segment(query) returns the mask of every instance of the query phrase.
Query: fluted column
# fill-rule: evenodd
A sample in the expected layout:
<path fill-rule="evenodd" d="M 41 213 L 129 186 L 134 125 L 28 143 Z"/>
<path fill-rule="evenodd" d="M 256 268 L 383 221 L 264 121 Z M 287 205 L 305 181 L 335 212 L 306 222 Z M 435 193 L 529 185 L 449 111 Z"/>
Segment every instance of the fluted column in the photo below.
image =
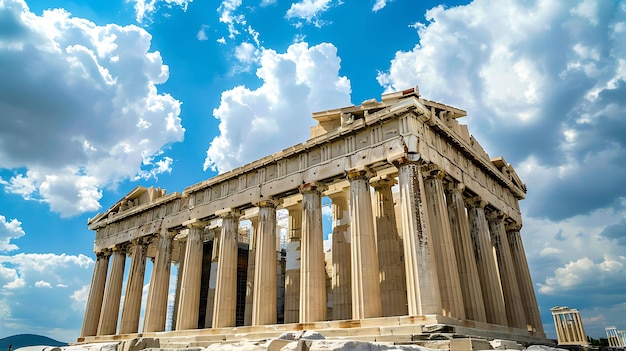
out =
<path fill-rule="evenodd" d="M 132 241 L 132 256 L 131 265 L 128 277 L 127 286 L 122 313 L 120 328 L 120 334 L 138 333 L 141 306 L 143 285 L 144 281 L 146 264 L 147 239 L 141 238 Z"/>
<path fill-rule="evenodd" d="M 214 228 L 209 230 L 213 239 L 212 250 L 210 260 L 209 275 L 209 279 L 206 297 L 206 302 L 204 326 L 207 328 L 211 327 L 213 324 L 214 307 L 215 302 L 217 279 L 217 274 L 220 263 L 221 233 L 222 227 Z"/>
<path fill-rule="evenodd" d="M 89 336 L 95 336 L 97 332 L 98 324 L 102 307 L 105 287 L 110 253 L 109 251 L 104 251 L 96 254 L 96 261 L 94 265 L 94 270 L 91 283 L 85 311 L 83 324 L 80 336 L 82 337 Z"/>
<path fill-rule="evenodd" d="M 200 297 L 201 275 L 203 252 L 203 241 L 202 237 L 204 224 L 195 219 L 183 223 L 188 229 L 187 240 L 181 286 L 179 306 L 176 325 L 176 330 L 197 329 L 198 325 Z"/>
<path fill-rule="evenodd" d="M 332 248 L 331 250 L 332 260 L 332 320 L 341 320 L 352 319 L 351 267 L 350 217 L 347 193 L 343 188 L 336 191 L 325 193 L 332 201 L 332 219 L 333 223 L 332 236 Z"/>
<path fill-rule="evenodd" d="M 350 213 L 351 223 L 350 227 L 351 235 L 352 269 L 352 319 L 358 319 L 376 317 L 381 317 L 382 311 L 380 289 L 379 268 L 373 219 L 372 202 L 370 192 L 369 175 L 364 171 L 348 172 L 348 179 L 350 183 Z"/>
<path fill-rule="evenodd" d="M 494 258 L 488 224 L 485 215 L 484 208 L 487 204 L 480 197 L 476 196 L 466 200 L 471 235 L 474 248 L 474 253 L 481 286 L 487 319 L 489 323 L 501 325 L 508 325 L 507 320 L 502 292 L 500 286 L 496 262 Z"/>
<path fill-rule="evenodd" d="M 277 320 L 276 309 L 276 209 L 274 201 L 270 200 L 266 200 L 258 203 L 259 211 L 259 221 L 256 241 L 255 274 L 253 296 L 252 325 L 262 325 L 275 324 Z"/>
<path fill-rule="evenodd" d="M 179 246 L 179 252 L 176 285 L 174 305 L 172 316 L 172 321 L 171 330 L 176 330 L 178 310 L 180 309 L 180 297 L 181 293 L 182 277 L 184 269 L 184 264 L 186 248 L 187 239 L 186 236 L 177 239 Z"/>
<path fill-rule="evenodd" d="M 533 330 L 541 334 L 545 334 L 543 328 L 533 285 L 520 233 L 521 225 L 516 223 L 507 226 L 507 236 L 515 270 L 523 306 L 527 316 L 527 324 L 532 326 Z"/>
<path fill-rule="evenodd" d="M 402 260 L 403 252 L 402 239 L 398 233 L 392 193 L 391 187 L 397 182 L 392 178 L 382 178 L 378 177 L 370 183 L 374 188 L 374 202 L 373 207 L 379 264 L 382 311 L 383 316 L 398 316 L 407 314 L 407 301 L 405 271 L 404 264 Z"/>
<path fill-rule="evenodd" d="M 124 273 L 124 269 L 126 258 L 126 253 L 122 247 L 115 247 L 113 250 L 113 260 L 107 281 L 104 294 L 104 299 L 98 327 L 97 335 L 112 335 L 116 334 L 122 288 Z"/>
<path fill-rule="evenodd" d="M 504 222 L 504 215 L 498 211 L 492 211 L 487 215 L 491 237 L 492 244 L 495 250 L 501 286 L 504 299 L 506 313 L 509 326 L 517 328 L 526 329 L 526 318 L 524 309 L 522 305 L 521 298 L 509 245 L 507 240 Z"/>
<path fill-rule="evenodd" d="M 254 292 L 255 265 L 256 255 L 256 244 L 257 236 L 256 232 L 258 229 L 258 214 L 253 217 L 249 218 L 251 224 L 251 228 L 249 242 L 248 262 L 247 269 L 247 274 L 246 293 L 244 315 L 244 325 L 248 326 L 252 325 L 253 296 Z"/>
<path fill-rule="evenodd" d="M 307 322 L 324 321 L 327 317 L 326 277 L 324 257 L 323 242 L 321 198 L 321 193 L 322 189 L 316 184 L 312 184 L 308 183 L 301 186 L 300 191 L 303 197 L 301 253 L 300 302 L 300 314 L 299 321 L 303 323 Z"/>
<path fill-rule="evenodd" d="M 220 259 L 218 267 L 212 325 L 213 328 L 228 327 L 234 327 L 236 324 L 236 308 L 237 286 L 237 269 L 238 247 L 237 241 L 240 212 L 229 210 L 219 213 L 222 219 L 222 225 L 219 254 Z"/>
<path fill-rule="evenodd" d="M 157 251 L 151 275 L 145 314 L 143 332 L 156 332 L 165 330 L 167 311 L 168 294 L 170 277 L 173 233 L 163 227 L 157 239 Z"/>
<path fill-rule="evenodd" d="M 450 182 L 448 186 L 446 194 L 448 211 L 453 242 L 457 261 L 459 276 L 463 298 L 465 313 L 467 319 L 481 322 L 487 322 L 485 308 L 480 281 L 476 264 L 472 241 L 468 219 L 466 212 L 463 196 L 465 186 L 463 184 Z"/>
<path fill-rule="evenodd" d="M 288 211 L 288 240 L 286 252 L 285 286 L 284 323 L 298 323 L 299 319 L 300 289 L 301 242 L 302 228 L 302 205 L 301 201 L 297 201 L 291 204 L 283 204 Z"/>
<path fill-rule="evenodd" d="M 400 191 L 404 254 L 406 274 L 407 295 L 408 315 L 441 314 L 441 303 L 436 266 L 432 256 L 432 237 L 427 215 L 427 208 L 424 191 L 424 186 L 419 161 L 402 160 L 397 161 L 399 187 Z"/>

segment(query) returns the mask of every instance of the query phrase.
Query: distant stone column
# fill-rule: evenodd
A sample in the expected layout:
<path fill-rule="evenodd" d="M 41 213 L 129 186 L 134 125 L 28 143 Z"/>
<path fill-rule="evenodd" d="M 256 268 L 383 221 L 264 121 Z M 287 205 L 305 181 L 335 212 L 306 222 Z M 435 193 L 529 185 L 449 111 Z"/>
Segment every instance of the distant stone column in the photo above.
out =
<path fill-rule="evenodd" d="M 333 223 L 331 256 L 332 254 L 332 320 L 341 320 L 352 319 L 351 267 L 350 216 L 347 190 L 339 189 L 337 191 L 325 193 L 332 201 L 332 217 Z"/>
<path fill-rule="evenodd" d="M 173 233 L 163 228 L 157 238 L 157 251 L 151 275 L 145 314 L 143 332 L 153 332 L 164 331 L 166 322 L 168 295 L 170 276 L 171 264 Z"/>
<path fill-rule="evenodd" d="M 450 182 L 446 191 L 448 212 L 452 236 L 457 262 L 459 275 L 465 310 L 466 319 L 482 322 L 487 322 L 484 302 L 475 257 L 468 219 L 464 202 L 463 195 L 465 187 L 463 184 Z"/>
<path fill-rule="evenodd" d="M 204 225 L 196 219 L 183 223 L 188 229 L 187 240 L 181 286 L 179 306 L 176 324 L 176 330 L 197 329 L 198 327 L 201 278 L 203 251 L 203 241 L 202 237 Z"/>
<path fill-rule="evenodd" d="M 404 263 L 402 259 L 403 255 L 403 250 L 402 239 L 398 232 L 397 227 L 392 192 L 391 187 L 397 183 L 394 178 L 382 178 L 378 177 L 370 183 L 374 188 L 374 203 L 373 207 L 379 264 L 382 311 L 383 316 L 398 316 L 407 314 L 407 301 L 405 271 Z"/>
<path fill-rule="evenodd" d="M 520 233 L 521 225 L 516 223 L 507 226 L 507 237 L 519 286 L 522 303 L 527 316 L 527 324 L 531 326 L 532 330 L 543 335 L 544 333 L 535 293 L 522 241 Z"/>
<path fill-rule="evenodd" d="M 382 312 L 380 288 L 379 268 L 374 227 L 369 177 L 366 171 L 355 171 L 347 173 L 350 184 L 350 216 L 351 222 L 350 229 L 351 233 L 352 269 L 352 319 L 358 319 L 369 318 L 382 316 Z"/>
<path fill-rule="evenodd" d="M 495 251 L 500 279 L 501 286 L 504 299 L 506 313 L 509 326 L 522 329 L 526 329 L 526 319 L 525 312 L 523 308 L 521 298 L 509 245 L 508 244 L 504 223 L 504 215 L 498 211 L 492 211 L 487 216 L 491 237 L 491 241 Z"/>
<path fill-rule="evenodd" d="M 212 328 L 229 327 L 234 327 L 236 323 L 237 272 L 238 245 L 237 241 L 240 213 L 229 209 L 218 214 L 222 219 L 222 225 L 219 255 L 220 259 L 217 272 L 217 276 Z"/>
<path fill-rule="evenodd" d="M 80 336 L 83 337 L 96 335 L 102 307 L 107 274 L 109 258 L 111 253 L 106 250 L 96 254 L 96 261 L 94 265 L 94 269 L 84 316 L 83 324 Z"/>
<path fill-rule="evenodd" d="M 301 323 L 323 321 L 327 320 L 327 313 L 326 278 L 324 256 L 322 222 L 321 193 L 322 189 L 319 185 L 309 183 L 301 186 L 300 191 L 303 195 L 301 254 L 300 301 L 300 313 L 299 320 Z"/>
<path fill-rule="evenodd" d="M 432 239 L 427 213 L 428 209 L 426 203 L 423 180 L 420 166 L 421 162 L 402 159 L 397 162 L 399 186 L 400 191 L 404 254 L 406 275 L 408 314 L 412 316 L 419 315 L 440 314 L 442 310 L 436 267 L 433 256 Z"/>
<path fill-rule="evenodd" d="M 126 252 L 120 247 L 116 246 L 113 250 L 113 256 L 112 263 L 105 289 L 103 303 L 99 321 L 97 335 L 114 335 L 116 334 L 122 288 L 124 273 L 124 269 L 126 258 Z"/>
<path fill-rule="evenodd" d="M 258 225 L 258 214 L 253 217 L 249 218 L 252 227 L 250 232 L 248 257 L 247 274 L 246 293 L 244 315 L 244 325 L 248 326 L 252 325 L 253 296 L 254 292 L 255 265 L 256 257 L 256 245 Z"/>
<path fill-rule="evenodd" d="M 177 274 L 175 295 L 174 306 L 172 316 L 172 321 L 171 330 L 176 330 L 177 318 L 180 302 L 180 298 L 182 281 L 182 277 L 184 268 L 184 264 L 187 240 L 186 236 L 177 239 L 179 248 L 178 265 Z"/>
<path fill-rule="evenodd" d="M 494 258 L 489 229 L 484 209 L 487 203 L 478 196 L 466 199 L 471 236 L 474 247 L 474 255 L 477 266 L 485 308 L 488 323 L 502 325 L 508 325 L 503 296 L 500 286 L 495 258 Z"/>
<path fill-rule="evenodd" d="M 276 309 L 276 206 L 273 200 L 264 200 L 258 204 L 259 210 L 259 221 L 256 241 L 255 274 L 253 296 L 252 325 L 264 325 L 275 324 L 277 320 Z"/>
<path fill-rule="evenodd" d="M 146 261 L 147 241 L 143 238 L 132 240 L 132 257 L 124 302 L 120 327 L 120 334 L 138 333 L 141 306 L 143 285 L 145 275 Z"/>
<path fill-rule="evenodd" d="M 284 319 L 284 323 L 298 323 L 299 319 L 300 289 L 300 276 L 301 272 L 300 268 L 301 260 L 302 214 L 302 202 L 298 201 L 290 204 L 283 204 L 288 211 L 288 241 L 286 251 L 285 288 Z"/>

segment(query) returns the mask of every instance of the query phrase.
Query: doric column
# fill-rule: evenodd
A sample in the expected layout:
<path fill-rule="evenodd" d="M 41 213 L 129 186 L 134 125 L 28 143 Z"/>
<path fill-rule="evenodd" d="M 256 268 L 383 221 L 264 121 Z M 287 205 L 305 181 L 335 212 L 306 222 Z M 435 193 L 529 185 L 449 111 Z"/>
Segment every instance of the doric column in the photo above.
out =
<path fill-rule="evenodd" d="M 248 262 L 247 269 L 247 274 L 246 293 L 244 315 L 244 325 L 248 326 L 252 325 L 253 296 L 254 292 L 255 263 L 256 257 L 256 244 L 257 236 L 256 232 L 258 229 L 258 214 L 248 219 L 251 221 L 251 228 L 249 242 Z"/>
<path fill-rule="evenodd" d="M 172 244 L 174 233 L 169 231 L 165 228 L 162 228 L 157 239 L 157 251 L 151 275 L 145 315 L 143 332 L 153 332 L 164 331 L 166 322 L 168 295 L 171 265 L 172 248 Z"/>
<path fill-rule="evenodd" d="M 184 264 L 181 285 L 179 306 L 176 325 L 176 330 L 197 329 L 198 327 L 201 278 L 203 251 L 203 230 L 205 225 L 196 219 L 183 223 L 188 229 Z"/>
<path fill-rule="evenodd" d="M 238 246 L 237 241 L 240 212 L 229 209 L 216 214 L 222 218 L 222 227 L 220 239 L 219 257 L 220 257 L 218 265 L 212 328 L 229 327 L 234 327 L 236 323 L 237 271 Z"/>
<path fill-rule="evenodd" d="M 205 328 L 210 328 L 213 324 L 214 306 L 215 302 L 217 279 L 217 274 L 220 263 L 221 233 L 222 228 L 219 227 L 209 229 L 210 237 L 213 237 L 212 250 L 210 260 L 210 264 L 208 277 L 209 281 L 206 296 L 205 317 L 204 324 Z"/>
<path fill-rule="evenodd" d="M 175 295 L 174 306 L 172 316 L 172 321 L 171 330 L 176 330 L 178 310 L 180 309 L 180 297 L 181 293 L 182 277 L 184 269 L 184 264 L 186 248 L 187 236 L 177 238 L 177 240 L 179 245 L 178 264 L 177 274 Z"/>
<path fill-rule="evenodd" d="M 507 226 L 507 236 L 515 270 L 523 306 L 527 316 L 527 324 L 531 325 L 533 330 L 543 335 L 544 333 L 535 293 L 522 241 L 520 233 L 521 225 L 516 223 Z"/>
<path fill-rule="evenodd" d="M 124 269 L 126 258 L 126 253 L 122 247 L 115 247 L 113 250 L 113 256 L 112 263 L 105 289 L 103 302 L 98 327 L 97 335 L 112 335 L 116 334 L 117 325 L 119 314 L 119 310 L 122 288 L 124 273 Z"/>
<path fill-rule="evenodd" d="M 508 326 L 504 303 L 499 281 L 497 268 L 493 253 L 489 231 L 489 227 L 485 215 L 484 208 L 487 204 L 480 197 L 476 196 L 466 200 L 471 235 L 474 248 L 474 255 L 480 280 L 482 294 L 488 323 Z"/>
<path fill-rule="evenodd" d="M 463 197 L 464 188 L 463 184 L 450 182 L 448 186 L 446 194 L 447 204 L 453 243 L 454 245 L 458 268 L 459 277 L 465 310 L 466 319 L 482 322 L 487 322 L 487 320 L 480 281 L 476 264 L 469 224 Z"/>
<path fill-rule="evenodd" d="M 341 320 L 352 319 L 351 267 L 350 217 L 347 193 L 344 189 L 338 189 L 335 191 L 325 193 L 332 201 L 332 219 L 333 223 L 332 236 L 332 246 L 331 250 L 332 260 L 332 320 Z"/>
<path fill-rule="evenodd" d="M 374 189 L 374 202 L 373 207 L 380 275 L 380 281 L 382 312 L 383 316 L 398 316 L 407 314 L 407 301 L 405 271 L 402 259 L 403 254 L 402 239 L 398 233 L 391 187 L 396 183 L 395 179 L 378 177 L 371 182 Z"/>
<path fill-rule="evenodd" d="M 429 220 L 431 227 L 433 242 L 433 251 L 436 264 L 441 296 L 442 310 L 444 315 L 461 319 L 465 318 L 462 295 L 459 278 L 455 252 L 451 232 L 450 225 L 442 180 L 445 174 L 438 166 L 432 164 L 425 167 L 423 171 L 425 178 L 424 182 L 428 208 Z"/>
<path fill-rule="evenodd" d="M 299 320 L 301 323 L 321 321 L 325 321 L 327 317 L 326 277 L 324 257 L 323 242 L 321 198 L 321 189 L 319 185 L 309 183 L 301 186 L 300 191 L 303 197 L 301 253 L 300 304 L 300 313 Z"/>
<path fill-rule="evenodd" d="M 147 241 L 143 237 L 132 241 L 131 265 L 128 277 L 127 286 L 122 313 L 120 328 L 120 334 L 138 333 L 139 321 L 141 306 L 143 285 L 145 275 L 146 259 Z"/>
<path fill-rule="evenodd" d="M 256 242 L 255 273 L 253 296 L 252 325 L 262 325 L 275 324 L 277 320 L 276 309 L 276 209 L 274 201 L 270 200 L 266 200 L 258 203 L 259 211 L 259 221 Z"/>
<path fill-rule="evenodd" d="M 299 319 L 300 289 L 301 242 L 302 226 L 302 201 L 295 201 L 295 202 L 283 205 L 288 211 L 288 240 L 286 252 L 285 286 L 284 323 L 298 323 Z"/>
<path fill-rule="evenodd" d="M 81 333 L 81 337 L 92 336 L 96 335 L 102 307 L 110 253 L 109 251 L 104 251 L 96 254 L 96 261 L 94 265 L 94 270 L 90 287 Z"/>
<path fill-rule="evenodd" d="M 380 289 L 379 268 L 376 246 L 370 190 L 369 177 L 366 171 L 355 171 L 347 173 L 350 184 L 350 215 L 351 223 L 350 227 L 351 235 L 352 267 L 352 319 L 358 319 L 380 317 L 382 312 Z"/>
<path fill-rule="evenodd" d="M 399 186 L 400 191 L 404 254 L 406 274 L 407 295 L 408 315 L 418 315 L 441 314 L 441 303 L 436 266 L 432 256 L 432 237 L 428 221 L 424 187 L 419 161 L 403 160 L 397 162 Z"/>
<path fill-rule="evenodd" d="M 500 279 L 501 286 L 504 299 L 506 313 L 509 326 L 517 328 L 526 329 L 526 321 L 525 312 L 522 305 L 521 298 L 511 254 L 506 235 L 504 223 L 504 215 L 498 211 L 492 211 L 487 215 L 491 237 L 491 241 L 495 251 Z"/>

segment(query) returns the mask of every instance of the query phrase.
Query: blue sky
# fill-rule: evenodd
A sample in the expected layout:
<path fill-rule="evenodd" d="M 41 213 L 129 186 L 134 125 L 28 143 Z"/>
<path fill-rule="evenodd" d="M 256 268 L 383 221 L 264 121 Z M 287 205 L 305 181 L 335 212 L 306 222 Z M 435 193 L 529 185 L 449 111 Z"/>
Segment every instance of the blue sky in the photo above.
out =
<path fill-rule="evenodd" d="M 103 211 L 137 185 L 162 187 L 171 192 L 308 139 L 311 112 L 360 103 L 384 92 L 418 86 L 424 97 L 468 110 L 463 122 L 491 156 L 503 155 L 528 185 L 527 199 L 521 202 L 524 219 L 522 234 L 546 332 L 555 338 L 549 308 L 563 304 L 580 310 L 589 336 L 603 337 L 606 324 L 626 329 L 626 187 L 622 186 L 626 171 L 626 3 L 617 1 L 502 0 L 440 3 L 432 1 L 398 0 L 202 1 L 198 0 L 48 1 L 0 0 L 0 337 L 21 333 L 39 333 L 69 342 L 78 336 L 93 266 L 93 233 L 87 229 L 87 219 Z"/>

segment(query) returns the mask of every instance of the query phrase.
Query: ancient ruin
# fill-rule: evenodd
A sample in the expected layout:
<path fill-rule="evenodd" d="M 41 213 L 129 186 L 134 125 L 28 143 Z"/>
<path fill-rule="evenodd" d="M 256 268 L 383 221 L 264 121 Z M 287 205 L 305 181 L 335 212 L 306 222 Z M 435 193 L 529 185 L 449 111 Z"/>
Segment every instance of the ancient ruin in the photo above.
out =
<path fill-rule="evenodd" d="M 558 345 L 576 345 L 585 346 L 589 344 L 584 329 L 581 317 L 579 312 L 577 309 L 573 309 L 566 306 L 560 306 L 551 308 L 558 341 Z"/>
<path fill-rule="evenodd" d="M 414 343 L 433 339 L 432 335 L 471 336 L 469 347 L 477 340 L 505 339 L 521 343 L 546 342 L 520 233 L 522 222 L 518 201 L 525 198 L 526 186 L 503 157 L 490 158 L 459 120 L 466 111 L 422 98 L 416 88 L 383 95 L 381 101 L 372 99 L 355 106 L 313 113 L 317 126 L 311 128 L 310 140 L 168 195 L 161 189 L 138 187 L 106 211 L 89 220 L 89 228 L 96 232 L 95 244 L 96 262 L 79 343 L 151 339 L 159 348 L 202 346 L 244 339 L 261 340 L 278 337 L 283 332 L 312 330 L 327 338 Z M 332 203 L 332 248 L 325 253 L 321 200 L 326 196 Z M 142 291 L 148 258 L 153 260 L 143 322 L 140 326 Z M 175 300 L 168 309 L 168 294 L 172 265 L 178 266 Z M 286 241 L 281 244 L 276 212 L 287 213 Z M 126 261 L 130 263 L 123 305 L 121 299 Z M 239 225 L 244 221 L 250 224 L 247 230 Z"/>

